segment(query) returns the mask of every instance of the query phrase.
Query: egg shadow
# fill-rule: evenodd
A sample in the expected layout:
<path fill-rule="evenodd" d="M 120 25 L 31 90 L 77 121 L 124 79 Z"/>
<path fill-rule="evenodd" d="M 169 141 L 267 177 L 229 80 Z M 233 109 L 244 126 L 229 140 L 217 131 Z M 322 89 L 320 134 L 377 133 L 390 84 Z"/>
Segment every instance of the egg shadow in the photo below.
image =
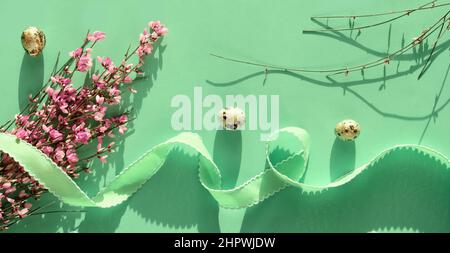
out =
<path fill-rule="evenodd" d="M 235 186 L 238 178 L 241 164 L 242 152 L 242 135 L 241 131 L 222 130 L 218 130 L 216 133 L 214 143 L 213 159 L 221 171 L 223 181 L 222 186 L 226 189 L 231 188 Z"/>
<path fill-rule="evenodd" d="M 356 161 L 355 154 L 356 156 L 356 149 L 354 141 L 349 142 L 343 141 L 338 138 L 336 138 L 333 144 L 330 157 L 330 180 L 333 181 L 352 171 L 355 167 Z"/>
<path fill-rule="evenodd" d="M 34 57 L 30 56 L 26 53 L 24 53 L 22 61 L 21 66 L 19 77 L 18 90 L 18 103 L 21 112 L 27 105 L 29 100 L 29 96 L 35 94 L 42 88 L 44 81 L 44 58 L 42 54 L 38 56 Z"/>

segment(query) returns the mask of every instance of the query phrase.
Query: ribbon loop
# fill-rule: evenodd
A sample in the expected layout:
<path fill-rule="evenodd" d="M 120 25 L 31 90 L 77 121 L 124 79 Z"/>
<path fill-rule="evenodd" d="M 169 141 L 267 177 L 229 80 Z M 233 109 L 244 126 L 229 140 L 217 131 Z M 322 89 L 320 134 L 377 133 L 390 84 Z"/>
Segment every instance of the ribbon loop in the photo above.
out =
<path fill-rule="evenodd" d="M 8 154 L 24 167 L 26 171 L 63 202 L 74 206 L 107 208 L 122 203 L 137 191 L 162 167 L 173 147 L 182 144 L 195 151 L 199 154 L 199 178 L 201 183 L 222 207 L 229 208 L 243 208 L 251 206 L 260 202 L 288 186 L 294 186 L 306 191 L 320 191 L 332 187 L 337 187 L 349 182 L 364 170 L 390 152 L 406 148 L 410 148 L 433 157 L 442 163 L 449 165 L 449 159 L 440 153 L 424 146 L 414 145 L 399 145 L 382 152 L 371 161 L 354 170 L 340 179 L 323 186 L 305 184 L 299 181 L 305 174 L 309 155 L 310 141 L 309 135 L 303 128 L 289 127 L 280 130 L 274 134 L 278 137 L 269 142 L 266 154 L 267 167 L 260 173 L 241 185 L 231 189 L 222 189 L 221 184 L 221 176 L 219 168 L 215 164 L 199 136 L 193 133 L 182 133 L 154 147 L 126 168 L 92 199 L 59 167 L 47 156 L 38 149 L 13 135 L 0 132 L 0 150 Z M 288 134 L 283 144 L 283 134 Z"/>

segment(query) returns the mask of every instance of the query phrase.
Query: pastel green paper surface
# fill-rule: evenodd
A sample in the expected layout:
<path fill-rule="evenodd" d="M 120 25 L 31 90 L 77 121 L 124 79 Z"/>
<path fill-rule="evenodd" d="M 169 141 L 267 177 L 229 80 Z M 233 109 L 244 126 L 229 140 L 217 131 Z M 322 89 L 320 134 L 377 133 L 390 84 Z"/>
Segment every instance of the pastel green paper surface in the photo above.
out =
<path fill-rule="evenodd" d="M 368 162 L 381 151 L 399 144 L 408 143 L 422 144 L 446 154 L 450 154 L 449 129 L 448 55 L 448 43 L 444 43 L 427 74 L 420 81 L 416 79 L 427 50 L 410 51 L 400 61 L 365 72 L 365 80 L 358 74 L 338 78 L 339 85 L 331 84 L 321 75 L 290 75 L 280 72 L 269 72 L 266 82 L 261 68 L 233 64 L 210 57 L 210 53 L 280 65 L 317 68 L 338 67 L 366 62 L 400 48 L 403 39 L 408 42 L 436 19 L 445 10 L 435 10 L 412 15 L 389 26 L 382 26 L 362 32 L 355 42 L 348 39 L 350 34 L 323 36 L 301 34 L 301 29 L 318 27 L 308 19 L 313 15 L 352 14 L 397 10 L 421 5 L 425 1 L 338 1 L 254 0 L 216 1 L 182 0 L 154 1 L 132 0 L 125 3 L 118 1 L 5 1 L 0 2 L 0 17 L 2 32 L 0 43 L 0 70 L 2 74 L 0 119 L 10 119 L 18 112 L 28 96 L 50 73 L 59 51 L 63 55 L 77 47 L 88 29 L 105 31 L 109 39 L 97 46 L 94 54 L 111 56 L 117 61 L 149 20 L 160 19 L 169 27 L 170 32 L 151 60 L 152 77 L 135 85 L 139 95 L 132 99 L 139 114 L 132 131 L 116 154 L 111 154 L 109 168 L 97 164 L 95 173 L 78 181 L 81 188 L 92 197 L 119 173 L 146 151 L 178 134 L 170 125 L 170 118 L 175 109 L 170 107 L 171 98 L 179 93 L 193 97 L 193 87 L 201 86 L 205 95 L 272 94 L 280 96 L 280 127 L 299 126 L 308 131 L 312 139 L 309 163 L 303 181 L 308 184 L 323 185 Z M 108 209 L 88 208 L 87 213 L 57 213 L 31 217 L 13 228 L 13 232 L 41 231 L 118 232 L 237 232 L 241 231 L 294 232 L 343 231 L 364 232 L 393 227 L 404 227 L 423 232 L 450 230 L 449 175 L 442 165 L 429 158 L 405 150 L 390 155 L 359 176 L 350 184 L 317 194 L 302 194 L 297 188 L 289 187 L 260 204 L 247 209 L 232 210 L 220 208 L 199 183 L 197 156 L 178 148 L 171 154 L 161 170 L 136 194 L 122 205 Z M 265 168 L 265 145 L 260 140 L 260 131 L 245 131 L 239 134 L 210 131 L 197 131 L 222 173 L 224 185 L 229 188 L 244 183 Z M 20 41 L 20 32 L 30 24 L 45 30 L 48 41 L 43 56 L 35 59 L 25 56 Z M 357 120 L 362 125 L 362 133 L 356 143 L 344 144 L 334 140 L 333 125 L 346 118 Z M 336 26 L 347 27 L 348 19 L 341 23 L 333 22 Z M 51 209 L 70 210 L 67 206 L 60 205 Z"/>

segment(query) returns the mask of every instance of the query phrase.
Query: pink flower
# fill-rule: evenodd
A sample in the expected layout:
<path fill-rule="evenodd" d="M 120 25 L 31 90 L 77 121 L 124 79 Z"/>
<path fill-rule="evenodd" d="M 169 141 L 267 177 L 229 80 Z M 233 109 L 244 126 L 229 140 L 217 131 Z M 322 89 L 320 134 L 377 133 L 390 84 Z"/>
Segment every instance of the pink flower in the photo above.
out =
<path fill-rule="evenodd" d="M 107 162 L 106 158 L 109 156 L 106 155 L 104 156 L 98 156 L 98 157 L 101 162 L 101 163 L 105 164 Z"/>
<path fill-rule="evenodd" d="M 131 77 L 130 76 L 126 76 L 123 80 L 123 83 L 128 84 L 132 82 L 133 81 Z"/>
<path fill-rule="evenodd" d="M 76 150 L 69 150 L 66 152 L 66 156 L 69 163 L 74 164 L 78 162 L 79 160 L 77 155 L 75 151 Z"/>
<path fill-rule="evenodd" d="M 160 36 L 164 36 L 168 31 L 168 30 L 159 20 L 157 21 L 152 21 L 148 24 L 153 30 L 155 32 Z"/>
<path fill-rule="evenodd" d="M 151 53 L 153 49 L 153 48 L 152 44 L 148 43 L 146 43 L 141 45 L 140 45 L 137 50 L 137 55 L 140 57 L 142 57 Z"/>
<path fill-rule="evenodd" d="M 88 129 L 83 130 L 85 131 L 81 131 L 77 133 L 76 132 L 75 138 L 75 142 L 86 144 L 87 144 L 89 140 L 91 137 L 91 135 Z"/>
<path fill-rule="evenodd" d="M 59 147 L 58 147 L 55 152 L 54 155 L 54 159 L 58 162 L 62 162 L 65 156 L 65 152 Z"/>
<path fill-rule="evenodd" d="M 105 115 L 105 113 L 100 111 L 101 112 L 98 112 L 94 113 L 94 120 L 98 121 L 102 121 Z"/>
<path fill-rule="evenodd" d="M 62 140 L 63 135 L 58 131 L 54 129 L 50 130 L 49 134 L 51 138 L 53 141 L 57 141 Z"/>
<path fill-rule="evenodd" d="M 19 128 L 15 135 L 17 136 L 17 138 L 23 139 L 27 139 L 29 137 L 30 133 L 30 131 L 22 129 L 21 127 L 20 130 Z"/>
<path fill-rule="evenodd" d="M 144 31 L 141 35 L 140 33 L 140 43 L 143 44 L 148 42 L 148 39 L 150 36 L 147 30 L 148 29 L 144 29 Z"/>
<path fill-rule="evenodd" d="M 102 121 L 106 114 L 107 108 L 107 107 L 100 106 L 97 112 L 94 113 L 94 120 L 98 121 Z"/>
<path fill-rule="evenodd" d="M 102 148 L 103 142 L 104 137 L 103 136 L 99 136 L 97 139 L 98 143 L 97 145 L 97 149 L 98 153 Z"/>
<path fill-rule="evenodd" d="M 54 90 L 53 88 L 49 87 L 47 87 L 45 91 L 46 91 L 46 92 L 51 98 L 53 96 Z"/>
<path fill-rule="evenodd" d="M 16 191 L 17 190 L 16 187 L 12 187 L 8 188 L 5 192 L 5 194 L 9 194 Z"/>
<path fill-rule="evenodd" d="M 100 126 L 98 131 L 101 133 L 103 133 L 107 131 L 108 129 L 108 127 L 104 126 Z"/>
<path fill-rule="evenodd" d="M 53 76 L 50 78 L 53 83 L 58 84 L 59 84 L 64 87 L 65 85 L 66 87 L 66 85 L 71 83 L 71 79 L 69 78 L 65 78 L 58 76 Z"/>
<path fill-rule="evenodd" d="M 73 58 L 78 58 L 82 55 L 83 51 L 83 49 L 81 48 L 80 48 L 76 49 L 76 50 L 69 53 L 69 55 Z"/>
<path fill-rule="evenodd" d="M 29 210 L 27 208 L 23 208 L 23 209 L 17 211 L 17 213 L 21 218 L 25 217 Z"/>
<path fill-rule="evenodd" d="M 27 124 L 30 116 L 26 115 L 26 116 L 18 114 L 17 116 L 16 114 L 16 119 L 19 124 L 23 126 Z"/>
<path fill-rule="evenodd" d="M 120 134 L 124 135 L 126 130 L 127 130 L 127 127 L 124 125 L 120 125 L 118 129 L 118 130 Z"/>
<path fill-rule="evenodd" d="M 45 155 L 50 155 L 53 151 L 54 149 L 52 147 L 48 146 L 43 146 L 45 147 L 41 147 L 43 148 L 41 149 L 43 153 L 47 154 Z"/>
<path fill-rule="evenodd" d="M 42 130 L 43 128 L 44 132 L 48 133 L 52 128 L 53 130 L 53 127 L 52 126 L 48 127 L 46 125 L 42 125 Z"/>
<path fill-rule="evenodd" d="M 108 68 L 112 65 L 114 66 L 114 64 L 110 58 L 108 57 L 107 57 L 103 59 L 103 58 L 99 56 L 100 57 L 97 57 L 98 62 L 103 66 L 103 67 Z"/>
<path fill-rule="evenodd" d="M 18 194 L 19 198 L 23 198 L 21 199 L 26 198 L 29 196 L 23 189 L 21 192 L 20 190 L 19 196 Z"/>
<path fill-rule="evenodd" d="M 128 120 L 128 116 L 126 115 L 121 115 L 119 118 L 119 122 L 123 124 L 127 122 Z"/>
<path fill-rule="evenodd" d="M 105 33 L 98 31 L 97 31 L 92 34 L 90 34 L 87 36 L 87 40 L 91 41 L 92 42 L 99 41 L 105 39 Z"/>
<path fill-rule="evenodd" d="M 93 74 L 92 77 L 92 81 L 94 82 L 98 82 L 99 80 L 99 76 L 97 74 Z"/>
<path fill-rule="evenodd" d="M 1 188 L 4 189 L 9 189 L 11 187 L 11 183 L 9 182 L 7 182 L 3 184 Z"/>
<path fill-rule="evenodd" d="M 88 52 L 86 55 L 81 56 L 78 62 L 77 63 L 77 70 L 81 72 L 85 72 L 91 68 L 92 66 L 92 61 L 91 56 Z"/>
<path fill-rule="evenodd" d="M 99 95 L 96 96 L 96 101 L 98 105 L 102 105 L 103 104 L 105 99 L 103 99 L 105 98 Z"/>

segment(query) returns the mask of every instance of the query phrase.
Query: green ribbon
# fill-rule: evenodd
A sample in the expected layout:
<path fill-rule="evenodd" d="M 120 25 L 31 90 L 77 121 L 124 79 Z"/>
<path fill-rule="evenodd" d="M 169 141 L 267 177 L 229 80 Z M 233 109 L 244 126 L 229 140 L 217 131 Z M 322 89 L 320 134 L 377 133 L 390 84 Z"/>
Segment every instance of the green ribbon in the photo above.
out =
<path fill-rule="evenodd" d="M 449 159 L 441 153 L 427 147 L 418 145 L 399 145 L 386 150 L 377 155 L 374 159 L 345 175 L 337 180 L 323 186 L 306 184 L 298 181 L 304 176 L 309 155 L 310 139 L 309 135 L 303 128 L 289 127 L 280 130 L 274 134 L 286 133 L 290 135 L 289 142 L 296 144 L 297 149 L 282 160 L 273 164 L 270 149 L 270 145 L 274 142 L 269 142 L 266 150 L 267 168 L 262 172 L 241 185 L 231 189 L 223 189 L 220 171 L 198 135 L 193 133 L 182 133 L 167 141 L 154 147 L 126 168 L 95 196 L 91 198 L 58 166 L 47 156 L 35 147 L 11 134 L 0 133 L 0 150 L 8 154 L 24 167 L 26 171 L 43 185 L 64 203 L 75 206 L 108 208 L 122 203 L 142 187 L 163 165 L 172 149 L 176 146 L 181 144 L 197 152 L 199 156 L 199 178 L 201 183 L 211 194 L 220 205 L 225 208 L 243 208 L 251 206 L 260 202 L 288 186 L 297 187 L 307 192 L 321 191 L 333 187 L 337 187 L 347 183 L 389 153 L 404 149 L 413 149 L 418 152 L 429 155 L 444 164 L 449 165 Z"/>

